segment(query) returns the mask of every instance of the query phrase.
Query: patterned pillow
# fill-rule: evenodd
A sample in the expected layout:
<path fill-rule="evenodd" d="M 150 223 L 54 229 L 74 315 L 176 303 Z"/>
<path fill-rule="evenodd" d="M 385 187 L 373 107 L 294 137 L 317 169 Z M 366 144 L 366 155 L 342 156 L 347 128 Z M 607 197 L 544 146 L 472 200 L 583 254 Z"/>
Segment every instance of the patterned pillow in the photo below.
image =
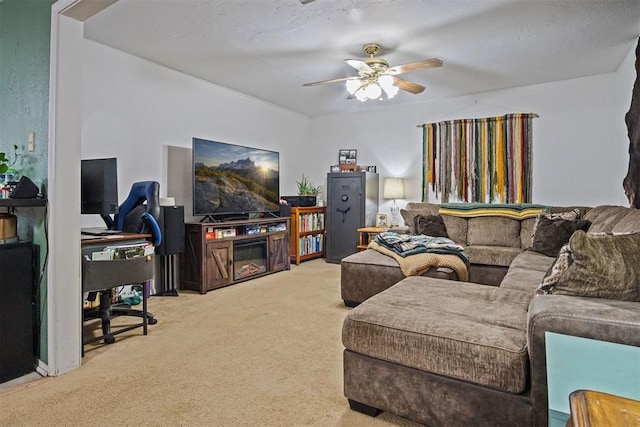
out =
<path fill-rule="evenodd" d="M 570 220 L 568 221 L 576 220 L 581 218 L 581 214 L 580 210 L 576 208 L 572 210 L 558 213 L 542 212 L 536 217 L 536 220 L 533 226 L 531 237 L 531 242 L 529 246 L 532 246 L 533 244 L 534 237 L 536 233 L 540 219 L 544 218 L 552 220 Z"/>
<path fill-rule="evenodd" d="M 538 288 L 538 293 L 566 295 L 633 301 L 640 301 L 640 233 L 624 234 L 588 234 L 582 231 L 576 231 L 565 248 L 562 248 L 558 258 Z"/>
<path fill-rule="evenodd" d="M 419 215 L 414 218 L 414 222 L 415 234 L 419 235 L 423 235 L 435 237 L 444 237 L 449 238 L 443 219 L 440 215 Z"/>
<path fill-rule="evenodd" d="M 568 242 L 573 233 L 579 230 L 587 231 L 591 223 L 586 220 L 576 219 L 572 220 L 560 219 L 551 219 L 544 217 L 539 217 L 536 222 L 537 227 L 533 237 L 531 246 L 529 249 L 551 257 L 556 257 L 561 247 Z"/>
<path fill-rule="evenodd" d="M 537 289 L 537 294 L 551 294 L 560 278 L 568 268 L 572 262 L 571 254 L 568 243 L 561 247 L 558 256 L 551 267 L 549 269 Z"/>

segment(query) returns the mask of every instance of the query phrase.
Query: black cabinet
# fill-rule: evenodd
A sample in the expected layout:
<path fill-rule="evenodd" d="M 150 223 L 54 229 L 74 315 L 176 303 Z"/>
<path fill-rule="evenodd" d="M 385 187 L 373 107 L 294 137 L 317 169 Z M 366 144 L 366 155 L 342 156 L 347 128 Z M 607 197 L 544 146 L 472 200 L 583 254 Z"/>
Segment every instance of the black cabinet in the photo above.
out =
<path fill-rule="evenodd" d="M 327 243 L 326 262 L 339 263 L 341 259 L 357 251 L 358 237 L 357 228 L 375 225 L 375 218 L 378 208 L 378 191 L 379 185 L 377 173 L 361 172 L 348 172 L 346 173 L 328 173 L 327 178 Z"/>
<path fill-rule="evenodd" d="M 8 381 L 34 371 L 35 367 L 34 340 L 34 315 L 33 298 L 34 280 L 34 245 L 29 243 L 0 244 L 0 382 Z"/>

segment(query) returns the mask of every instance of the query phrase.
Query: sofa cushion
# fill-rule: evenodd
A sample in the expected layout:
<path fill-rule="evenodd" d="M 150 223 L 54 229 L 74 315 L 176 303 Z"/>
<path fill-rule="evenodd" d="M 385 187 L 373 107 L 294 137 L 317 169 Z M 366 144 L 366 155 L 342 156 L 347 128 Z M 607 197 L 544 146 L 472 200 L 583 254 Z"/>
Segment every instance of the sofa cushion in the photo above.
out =
<path fill-rule="evenodd" d="M 528 359 L 526 337 L 527 308 L 534 294 L 513 290 L 470 283 L 418 277 L 410 277 L 366 301 L 346 315 L 342 334 L 343 344 L 348 350 L 368 356 L 516 394 L 526 391 L 528 381 Z"/>
<path fill-rule="evenodd" d="M 468 219 L 467 245 L 504 246 L 521 248 L 520 235 L 520 220 L 502 217 L 478 217 Z"/>
<path fill-rule="evenodd" d="M 619 206 L 602 205 L 593 208 L 586 213 L 583 218 L 590 221 L 591 225 L 589 228 L 589 233 L 601 233 L 603 232 L 608 233 L 613 231 L 613 229 L 618 223 L 622 219 L 629 213 L 630 208 Z"/>
<path fill-rule="evenodd" d="M 577 231 L 571 238 L 566 249 L 561 250 L 558 260 L 548 274 L 553 280 L 544 279 L 539 288 L 539 293 L 590 297 L 632 301 L 640 301 L 640 233 L 618 235 L 608 234 L 588 234 L 582 231 Z"/>
<path fill-rule="evenodd" d="M 341 260 L 340 278 L 342 299 L 351 305 L 358 304 L 372 296 L 392 286 L 405 278 L 397 261 L 393 258 L 372 249 L 368 249 L 349 255 Z M 421 276 L 444 278 L 457 280 L 457 274 L 451 269 L 440 267 L 432 267 Z"/>
<path fill-rule="evenodd" d="M 511 289 L 519 290 L 531 293 L 535 293 L 538 286 L 553 263 L 555 259 L 539 253 L 531 251 L 524 251 L 515 257 L 511 264 L 507 273 L 501 282 L 500 287 Z"/>
<path fill-rule="evenodd" d="M 561 247 L 568 242 L 570 237 L 575 231 L 580 230 L 586 231 L 589 228 L 590 222 L 586 220 L 576 219 L 571 220 L 560 217 L 558 218 L 541 217 L 537 219 L 534 229 L 534 233 L 532 240 L 531 250 L 551 257 L 556 257 Z"/>
<path fill-rule="evenodd" d="M 627 214 L 622 217 L 613 227 L 611 231 L 613 234 L 621 233 L 640 232 L 640 209 L 633 209 L 629 208 Z"/>
<path fill-rule="evenodd" d="M 467 243 L 468 223 L 468 219 L 464 218 L 456 217 L 448 215 L 441 215 L 445 224 L 449 238 L 455 242 L 459 244 L 466 245 Z"/>
<path fill-rule="evenodd" d="M 474 245 L 470 246 L 466 246 L 464 249 L 469 258 L 470 263 L 474 264 L 493 265 L 506 267 L 510 266 L 514 258 L 523 252 L 522 249 L 513 247 L 493 246 Z"/>
<path fill-rule="evenodd" d="M 418 215 L 414 218 L 415 226 L 415 234 L 430 236 L 435 237 L 444 237 L 449 238 L 443 219 L 440 215 Z"/>
<path fill-rule="evenodd" d="M 532 240 L 533 233 L 533 229 L 537 218 L 528 218 L 521 221 L 521 228 L 520 232 L 521 248 L 526 249 L 530 248 Z"/>

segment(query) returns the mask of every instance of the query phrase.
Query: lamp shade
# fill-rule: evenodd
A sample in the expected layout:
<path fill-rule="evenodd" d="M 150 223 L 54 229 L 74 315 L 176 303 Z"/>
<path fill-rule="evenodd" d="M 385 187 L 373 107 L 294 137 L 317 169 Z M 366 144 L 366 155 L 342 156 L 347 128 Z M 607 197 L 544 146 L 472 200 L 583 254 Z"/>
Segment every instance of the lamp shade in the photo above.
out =
<path fill-rule="evenodd" d="M 404 183 L 402 178 L 385 178 L 383 188 L 383 198 L 388 199 L 399 199 L 404 198 Z"/>

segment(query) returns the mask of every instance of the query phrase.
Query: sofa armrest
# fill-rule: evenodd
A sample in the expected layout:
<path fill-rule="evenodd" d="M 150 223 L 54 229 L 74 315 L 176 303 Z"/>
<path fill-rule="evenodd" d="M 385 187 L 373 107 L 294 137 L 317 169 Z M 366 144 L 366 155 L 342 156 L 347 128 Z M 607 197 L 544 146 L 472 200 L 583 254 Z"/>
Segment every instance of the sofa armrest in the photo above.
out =
<path fill-rule="evenodd" d="M 547 426 L 548 410 L 545 333 L 550 332 L 640 347 L 640 303 L 635 302 L 557 295 L 540 295 L 535 297 L 529 307 L 527 336 L 531 369 L 531 396 L 535 426 Z"/>

